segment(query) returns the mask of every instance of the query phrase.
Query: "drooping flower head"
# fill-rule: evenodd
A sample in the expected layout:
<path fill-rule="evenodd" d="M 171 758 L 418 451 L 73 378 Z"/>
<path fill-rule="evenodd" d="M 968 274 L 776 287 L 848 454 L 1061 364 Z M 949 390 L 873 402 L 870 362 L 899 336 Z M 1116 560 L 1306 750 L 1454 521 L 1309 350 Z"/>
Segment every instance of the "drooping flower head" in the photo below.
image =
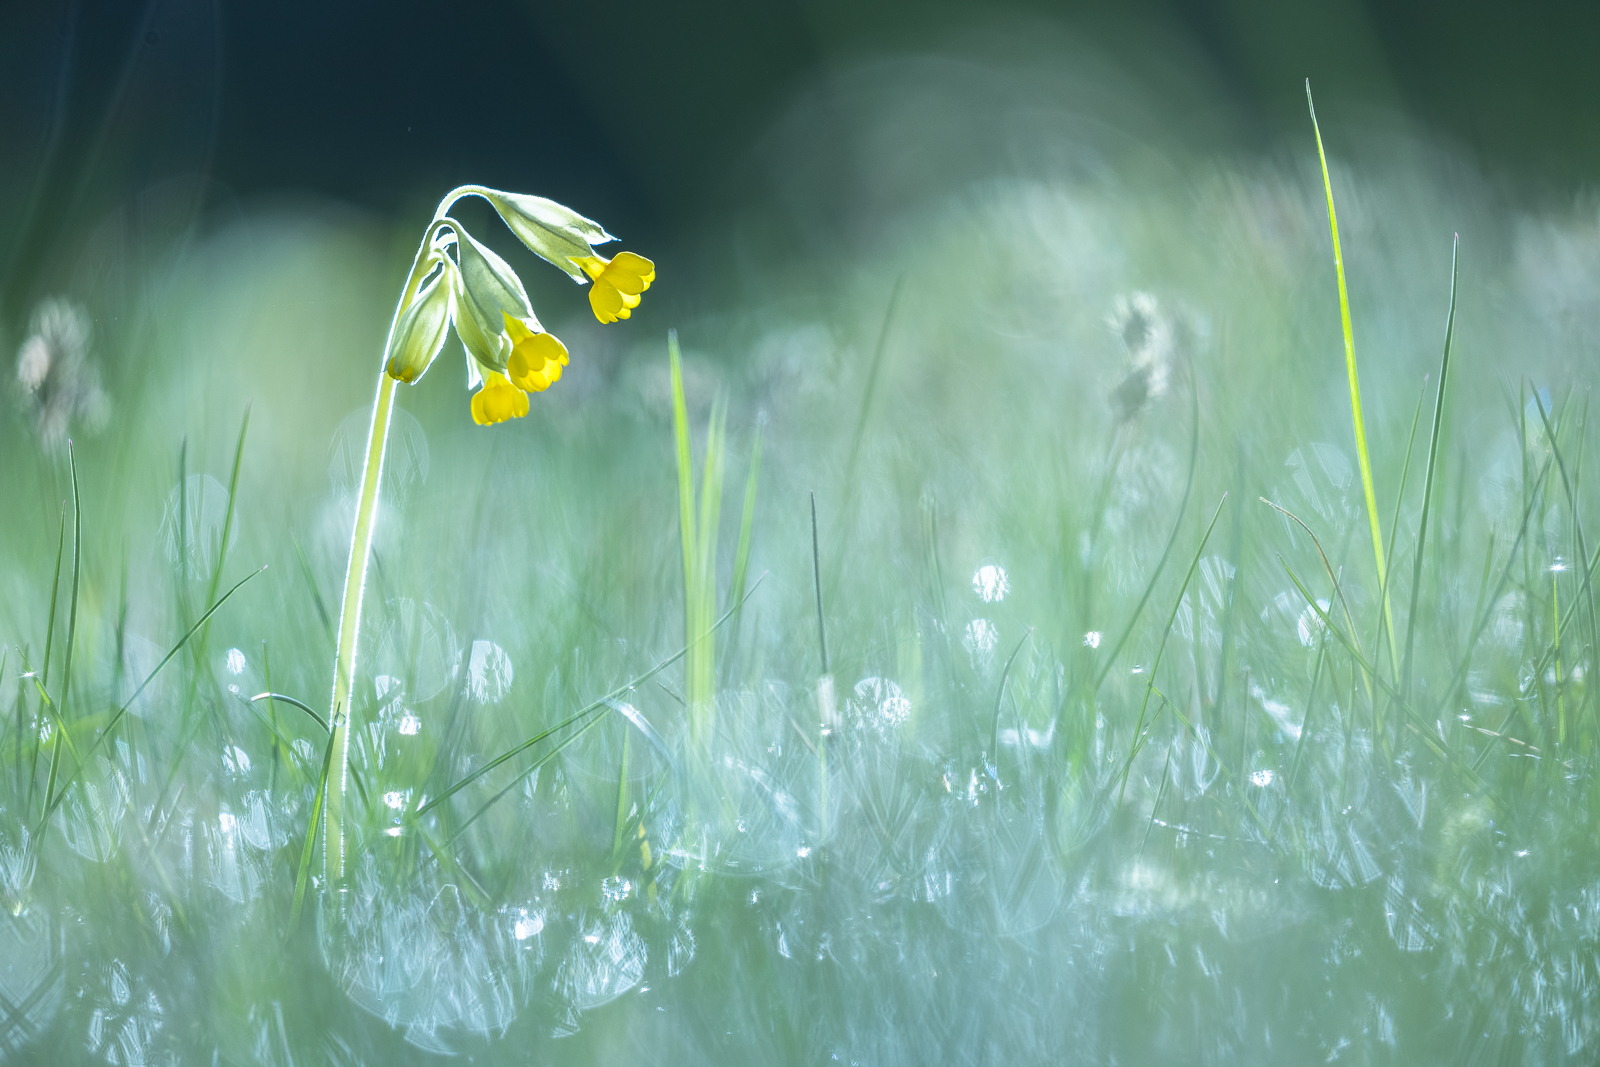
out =
<path fill-rule="evenodd" d="M 653 262 L 627 251 L 608 259 L 595 254 L 593 245 L 614 240 L 600 225 L 551 200 L 465 185 L 452 192 L 441 203 L 420 251 L 391 330 L 386 358 L 387 373 L 408 384 L 419 380 L 439 353 L 452 324 L 467 354 L 469 388 L 477 388 L 470 407 L 475 421 L 484 426 L 522 416 L 529 410 L 527 393 L 543 391 L 559 379 L 569 357 L 565 346 L 538 323 L 518 274 L 505 261 L 446 213 L 455 200 L 471 194 L 485 198 L 526 247 L 579 282 L 591 281 L 590 304 L 602 324 L 628 317 L 656 275 Z"/>

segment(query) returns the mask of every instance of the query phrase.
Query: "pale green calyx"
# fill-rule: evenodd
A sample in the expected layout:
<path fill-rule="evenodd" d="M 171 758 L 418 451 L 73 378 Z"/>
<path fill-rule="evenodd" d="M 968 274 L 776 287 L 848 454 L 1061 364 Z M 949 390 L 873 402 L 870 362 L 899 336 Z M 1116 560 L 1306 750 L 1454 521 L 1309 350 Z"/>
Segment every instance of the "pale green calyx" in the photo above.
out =
<path fill-rule="evenodd" d="M 447 257 L 441 256 L 441 269 L 401 312 L 390 334 L 386 356 L 386 372 L 401 382 L 414 383 L 425 374 L 441 350 L 448 333 L 451 319 L 452 289 L 455 267 Z"/>
<path fill-rule="evenodd" d="M 593 256 L 593 246 L 616 240 L 597 223 L 552 200 L 530 195 L 511 193 L 474 186 L 465 190 L 482 197 L 492 205 L 510 230 L 535 254 L 565 272 L 576 281 L 585 281 L 580 261 Z"/>
<path fill-rule="evenodd" d="M 487 370 L 504 371 L 513 344 L 505 332 L 505 317 L 535 321 L 528 297 L 518 276 L 506 262 L 456 224 L 457 242 L 457 270 L 451 275 L 456 309 L 455 320 L 457 332 L 470 355 Z"/>

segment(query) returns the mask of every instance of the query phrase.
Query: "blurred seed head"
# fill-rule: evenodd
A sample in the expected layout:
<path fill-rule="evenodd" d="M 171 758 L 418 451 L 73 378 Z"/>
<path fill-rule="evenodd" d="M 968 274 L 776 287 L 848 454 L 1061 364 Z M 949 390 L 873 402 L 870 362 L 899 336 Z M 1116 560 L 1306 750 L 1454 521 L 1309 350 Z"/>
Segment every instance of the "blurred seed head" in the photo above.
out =
<path fill-rule="evenodd" d="M 17 380 L 22 402 L 31 413 L 42 448 L 50 452 L 59 449 L 74 428 L 92 433 L 102 429 L 109 417 L 109 399 L 101 387 L 99 369 L 89 356 L 93 330 L 85 308 L 59 296 L 41 300 L 32 311 L 27 334 L 17 353 Z"/>
<path fill-rule="evenodd" d="M 1128 357 L 1129 369 L 1110 395 L 1115 414 L 1120 421 L 1130 420 L 1167 391 L 1176 327 L 1172 317 L 1163 310 L 1154 295 L 1144 292 L 1134 292 L 1117 298 L 1106 324 L 1122 345 Z"/>

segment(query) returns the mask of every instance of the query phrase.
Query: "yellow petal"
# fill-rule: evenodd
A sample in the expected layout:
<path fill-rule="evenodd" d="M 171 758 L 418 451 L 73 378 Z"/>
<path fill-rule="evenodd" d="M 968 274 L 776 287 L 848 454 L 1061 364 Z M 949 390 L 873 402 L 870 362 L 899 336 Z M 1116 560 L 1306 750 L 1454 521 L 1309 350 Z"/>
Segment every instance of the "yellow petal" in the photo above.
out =
<path fill-rule="evenodd" d="M 564 345 L 557 338 L 547 333 L 538 333 L 517 344 L 508 363 L 508 378 L 519 388 L 533 392 L 542 391 L 559 378 L 561 367 L 568 362 L 568 355 Z"/>
<path fill-rule="evenodd" d="M 591 306 L 598 320 L 602 323 L 610 323 L 629 316 L 629 307 L 623 294 L 603 279 L 597 279 L 592 283 L 589 295 Z M 639 298 L 633 297 L 635 305 Z"/>
<path fill-rule="evenodd" d="M 636 294 L 647 289 L 655 277 L 655 268 L 653 262 L 636 254 L 624 251 L 617 254 L 605 269 L 604 276 L 622 292 Z"/>
<path fill-rule="evenodd" d="M 526 415 L 530 407 L 526 393 L 511 384 L 506 377 L 498 373 L 491 373 L 480 390 L 472 396 L 471 412 L 475 422 L 480 425 L 490 425 Z"/>

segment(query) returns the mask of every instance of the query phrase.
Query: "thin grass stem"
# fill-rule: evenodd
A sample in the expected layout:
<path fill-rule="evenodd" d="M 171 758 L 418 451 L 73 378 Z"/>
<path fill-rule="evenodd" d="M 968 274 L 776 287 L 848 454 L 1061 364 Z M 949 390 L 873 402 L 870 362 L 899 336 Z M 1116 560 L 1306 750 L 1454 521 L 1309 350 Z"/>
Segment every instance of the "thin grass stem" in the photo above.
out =
<path fill-rule="evenodd" d="M 1401 691 L 1409 695 L 1411 685 L 1416 619 L 1432 496 L 1438 465 L 1439 448 L 1448 382 L 1457 296 L 1459 253 L 1459 234 L 1456 234 L 1452 245 L 1451 284 L 1445 336 L 1435 400 L 1419 522 L 1407 619 Z"/>

